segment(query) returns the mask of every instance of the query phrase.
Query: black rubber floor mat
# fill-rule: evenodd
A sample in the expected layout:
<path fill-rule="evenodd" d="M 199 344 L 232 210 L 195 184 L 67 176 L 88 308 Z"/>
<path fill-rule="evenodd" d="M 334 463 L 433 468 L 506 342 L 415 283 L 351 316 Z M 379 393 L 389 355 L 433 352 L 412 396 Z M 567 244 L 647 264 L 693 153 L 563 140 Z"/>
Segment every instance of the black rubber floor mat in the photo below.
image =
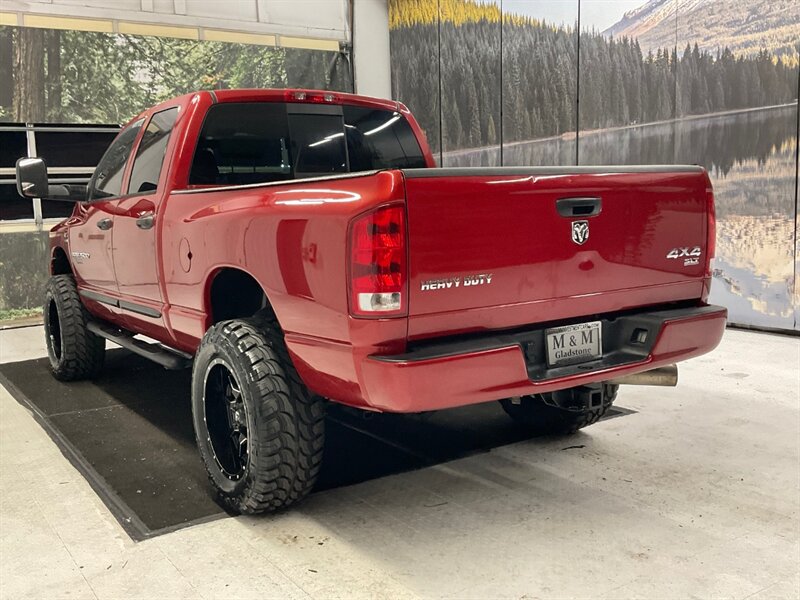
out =
<path fill-rule="evenodd" d="M 0 381 L 19 402 L 28 407 L 72 463 L 79 470 L 135 541 L 227 515 L 214 499 L 194 442 L 189 399 L 190 371 L 169 371 L 122 349 L 107 352 L 106 365 L 100 378 L 93 382 L 60 383 L 49 374 L 46 358 L 0 365 Z M 415 415 L 367 414 L 335 405 L 329 405 L 324 463 L 315 492 L 429 466 L 526 439 L 527 435 L 510 421 L 496 402 L 459 409 Z M 633 412 L 614 406 L 606 418 Z"/>

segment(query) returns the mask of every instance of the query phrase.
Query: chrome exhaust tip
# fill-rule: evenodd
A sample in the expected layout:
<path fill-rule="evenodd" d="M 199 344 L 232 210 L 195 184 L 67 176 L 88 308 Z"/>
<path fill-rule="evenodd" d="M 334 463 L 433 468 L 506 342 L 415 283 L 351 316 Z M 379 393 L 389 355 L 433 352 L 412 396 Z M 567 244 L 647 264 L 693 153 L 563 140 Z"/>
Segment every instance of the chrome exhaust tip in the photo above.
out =
<path fill-rule="evenodd" d="M 663 386 L 676 386 L 678 381 L 678 370 L 676 364 L 671 364 L 662 367 L 610 380 L 607 383 L 618 385 L 640 385 Z"/>

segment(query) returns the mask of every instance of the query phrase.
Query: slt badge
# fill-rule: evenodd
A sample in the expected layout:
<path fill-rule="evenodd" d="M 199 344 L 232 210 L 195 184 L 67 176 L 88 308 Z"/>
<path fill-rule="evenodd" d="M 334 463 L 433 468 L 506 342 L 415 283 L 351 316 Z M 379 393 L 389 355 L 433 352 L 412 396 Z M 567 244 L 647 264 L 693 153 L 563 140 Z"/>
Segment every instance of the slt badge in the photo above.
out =
<path fill-rule="evenodd" d="M 589 237 L 589 225 L 587 220 L 583 220 L 581 221 L 576 221 L 572 222 L 572 231 L 571 236 L 574 243 L 581 245 L 587 241 Z"/>

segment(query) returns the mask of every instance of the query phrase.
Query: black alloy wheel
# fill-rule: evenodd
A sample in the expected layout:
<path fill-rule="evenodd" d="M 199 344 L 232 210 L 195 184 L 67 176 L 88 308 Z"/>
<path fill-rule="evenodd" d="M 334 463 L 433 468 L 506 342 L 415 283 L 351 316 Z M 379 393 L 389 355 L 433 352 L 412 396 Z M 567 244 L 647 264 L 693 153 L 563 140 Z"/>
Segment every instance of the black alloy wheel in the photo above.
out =
<path fill-rule="evenodd" d="M 247 408 L 239 385 L 234 374 L 221 358 L 217 358 L 210 363 L 206 371 L 204 387 L 204 417 L 213 456 L 223 475 L 232 481 L 238 481 L 246 472 L 249 460 L 248 451 L 248 432 L 249 428 Z"/>
<path fill-rule="evenodd" d="M 193 362 L 192 385 L 192 414 L 198 448 L 209 478 L 222 504 L 233 512 L 249 514 L 283 509 L 304 498 L 312 489 L 321 465 L 324 445 L 324 400 L 307 390 L 295 369 L 286 347 L 282 330 L 272 315 L 218 322 L 211 326 L 204 336 Z"/>
<path fill-rule="evenodd" d="M 51 297 L 48 300 L 47 309 L 45 315 L 45 326 L 49 351 L 52 353 L 53 358 L 56 363 L 61 360 L 62 354 L 61 331 L 61 326 L 58 314 L 58 310 L 55 299 Z"/>

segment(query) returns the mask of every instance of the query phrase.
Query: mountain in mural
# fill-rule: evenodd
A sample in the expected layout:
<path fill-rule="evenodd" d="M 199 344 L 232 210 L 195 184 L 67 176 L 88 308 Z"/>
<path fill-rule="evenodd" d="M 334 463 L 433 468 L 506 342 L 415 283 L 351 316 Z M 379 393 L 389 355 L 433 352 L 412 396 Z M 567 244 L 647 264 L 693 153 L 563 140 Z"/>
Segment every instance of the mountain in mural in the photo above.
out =
<path fill-rule="evenodd" d="M 697 42 L 700 48 L 713 52 L 728 46 L 736 55 L 755 55 L 762 49 L 766 49 L 776 56 L 788 58 L 793 64 L 797 62 L 797 45 L 800 38 L 800 3 L 795 0 L 649 0 L 641 6 L 625 13 L 617 23 L 605 30 L 603 34 L 616 37 L 626 36 L 637 39 L 644 50 L 673 46 L 675 38 L 677 8 L 677 32 L 678 46 L 682 47 L 688 41 Z"/>

